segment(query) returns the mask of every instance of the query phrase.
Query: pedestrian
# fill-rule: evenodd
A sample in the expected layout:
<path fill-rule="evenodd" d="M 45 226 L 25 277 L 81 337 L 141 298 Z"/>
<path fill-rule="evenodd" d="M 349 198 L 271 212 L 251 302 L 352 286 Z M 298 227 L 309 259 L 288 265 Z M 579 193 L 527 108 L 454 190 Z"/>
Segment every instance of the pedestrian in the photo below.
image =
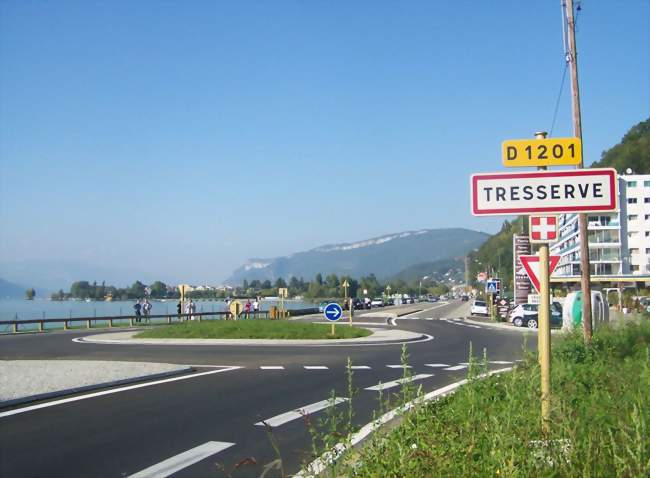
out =
<path fill-rule="evenodd" d="M 253 303 L 253 308 L 254 316 L 257 316 L 259 312 L 259 305 L 260 307 L 259 297 L 256 297 Z"/>
<path fill-rule="evenodd" d="M 138 324 L 141 320 L 141 309 L 142 307 L 140 303 L 140 300 L 137 300 L 133 307 L 135 311 L 136 321 Z"/>
<path fill-rule="evenodd" d="M 247 302 L 245 305 L 245 318 L 248 319 L 251 312 L 251 309 L 252 305 L 249 299 Z"/>
<path fill-rule="evenodd" d="M 183 310 L 182 303 L 180 299 L 177 304 L 177 308 L 178 320 L 180 321 L 184 319 L 181 317 Z"/>
<path fill-rule="evenodd" d="M 145 299 L 144 303 L 142 306 L 142 310 L 144 314 L 143 314 L 147 323 L 151 320 L 149 319 L 151 308 L 152 310 L 152 304 L 147 300 L 149 299 Z"/>
<path fill-rule="evenodd" d="M 196 306 L 192 299 L 191 298 L 188 304 L 188 312 L 190 315 L 190 320 L 195 320 L 194 314 L 196 310 Z"/>
<path fill-rule="evenodd" d="M 185 303 L 185 311 L 184 311 L 186 315 L 185 319 L 187 320 L 191 320 L 191 300 Z"/>

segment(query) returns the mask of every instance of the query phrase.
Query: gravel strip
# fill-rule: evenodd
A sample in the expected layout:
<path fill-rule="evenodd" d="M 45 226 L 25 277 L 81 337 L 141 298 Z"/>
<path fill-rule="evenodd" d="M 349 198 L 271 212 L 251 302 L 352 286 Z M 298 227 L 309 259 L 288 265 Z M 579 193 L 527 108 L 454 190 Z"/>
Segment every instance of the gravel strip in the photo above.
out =
<path fill-rule="evenodd" d="M 16 361 L 0 361 L 0 405 L 4 405 L 67 393 L 71 393 L 85 389 L 133 381 L 155 375 L 178 373 L 191 370 L 191 367 L 179 365 L 140 362 L 92 361 L 64 360 L 20 360 Z"/>

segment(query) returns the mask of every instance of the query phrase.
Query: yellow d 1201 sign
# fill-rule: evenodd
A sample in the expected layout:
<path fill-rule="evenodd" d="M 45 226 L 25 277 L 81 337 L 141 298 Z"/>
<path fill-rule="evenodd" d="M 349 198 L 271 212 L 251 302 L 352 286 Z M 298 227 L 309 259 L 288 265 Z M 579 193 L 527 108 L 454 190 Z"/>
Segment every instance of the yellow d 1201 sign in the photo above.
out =
<path fill-rule="evenodd" d="M 582 150 L 580 138 L 547 138 L 545 139 L 537 139 L 507 140 L 502 143 L 502 163 L 507 167 L 559 166 L 568 165 L 577 165 L 581 163 L 582 157 Z"/>

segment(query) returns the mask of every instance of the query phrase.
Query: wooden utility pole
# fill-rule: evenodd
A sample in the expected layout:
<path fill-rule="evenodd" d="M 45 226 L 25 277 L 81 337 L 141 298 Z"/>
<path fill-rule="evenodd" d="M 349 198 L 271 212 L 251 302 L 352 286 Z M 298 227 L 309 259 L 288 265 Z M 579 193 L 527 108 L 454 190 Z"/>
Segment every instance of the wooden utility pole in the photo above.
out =
<path fill-rule="evenodd" d="M 581 283 L 581 287 L 583 299 L 582 310 L 583 333 L 585 342 L 590 343 L 592 336 L 591 298 L 590 277 L 590 269 L 588 239 L 588 232 L 587 215 L 582 212 L 579 216 L 579 222 Z M 569 66 L 571 78 L 572 94 L 572 104 L 574 136 L 582 140 L 581 115 L 577 63 L 577 54 L 575 34 L 575 21 L 573 0 L 566 0 L 566 9 L 568 33 L 568 46 L 567 59 Z M 576 167 L 580 169 L 584 168 L 584 160 L 581 158 L 581 163 Z"/>

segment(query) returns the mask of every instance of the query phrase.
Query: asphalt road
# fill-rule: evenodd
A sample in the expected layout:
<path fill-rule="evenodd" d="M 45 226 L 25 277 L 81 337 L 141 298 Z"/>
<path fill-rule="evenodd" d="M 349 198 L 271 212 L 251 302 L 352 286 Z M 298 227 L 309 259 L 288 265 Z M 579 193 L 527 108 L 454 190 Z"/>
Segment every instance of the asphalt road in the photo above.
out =
<path fill-rule="evenodd" d="M 7 415 L 12 409 L 0 409 L 0 477 L 121 477 L 143 472 L 139 476 L 166 476 L 175 470 L 174 477 L 259 477 L 268 469 L 266 477 L 282 476 L 277 467 L 280 462 L 287 475 L 297 472 L 302 462 L 311 461 L 311 442 L 305 418 L 290 411 L 309 406 L 312 424 L 333 410 L 347 413 L 347 402 L 332 407 L 326 402 L 333 394 L 343 400 L 348 399 L 346 365 L 349 357 L 356 368 L 353 372 L 353 383 L 358 392 L 352 399 L 356 425 L 368 424 L 378 406 L 378 383 L 386 385 L 402 377 L 401 345 L 317 346 L 286 347 L 282 346 L 235 347 L 229 346 L 152 346 L 87 344 L 72 342 L 72 338 L 90 334 L 86 331 L 0 337 L 0 359 L 43 359 L 120 360 L 192 364 L 197 370 L 191 376 L 141 387 L 123 387 L 114 393 L 80 395 L 78 400 L 57 404 L 47 401 L 42 409 L 15 408 L 19 413 Z M 465 315 L 467 303 L 454 302 L 449 304 L 422 304 L 431 308 L 397 321 L 398 328 L 430 335 L 434 339 L 408 344 L 410 372 L 426 392 L 465 378 L 470 346 L 478 357 L 486 350 L 490 361 L 513 362 L 521 357 L 524 339 L 521 334 L 447 320 Z M 270 419 L 275 424 L 270 437 L 266 427 L 255 424 Z M 386 324 L 386 319 L 358 317 L 358 321 Z M 278 443 L 280 458 L 271 445 L 271 439 Z M 503 363 L 492 363 L 491 368 L 505 367 Z M 400 391 L 397 384 L 390 392 Z M 245 461 L 256 464 L 236 465 Z"/>

